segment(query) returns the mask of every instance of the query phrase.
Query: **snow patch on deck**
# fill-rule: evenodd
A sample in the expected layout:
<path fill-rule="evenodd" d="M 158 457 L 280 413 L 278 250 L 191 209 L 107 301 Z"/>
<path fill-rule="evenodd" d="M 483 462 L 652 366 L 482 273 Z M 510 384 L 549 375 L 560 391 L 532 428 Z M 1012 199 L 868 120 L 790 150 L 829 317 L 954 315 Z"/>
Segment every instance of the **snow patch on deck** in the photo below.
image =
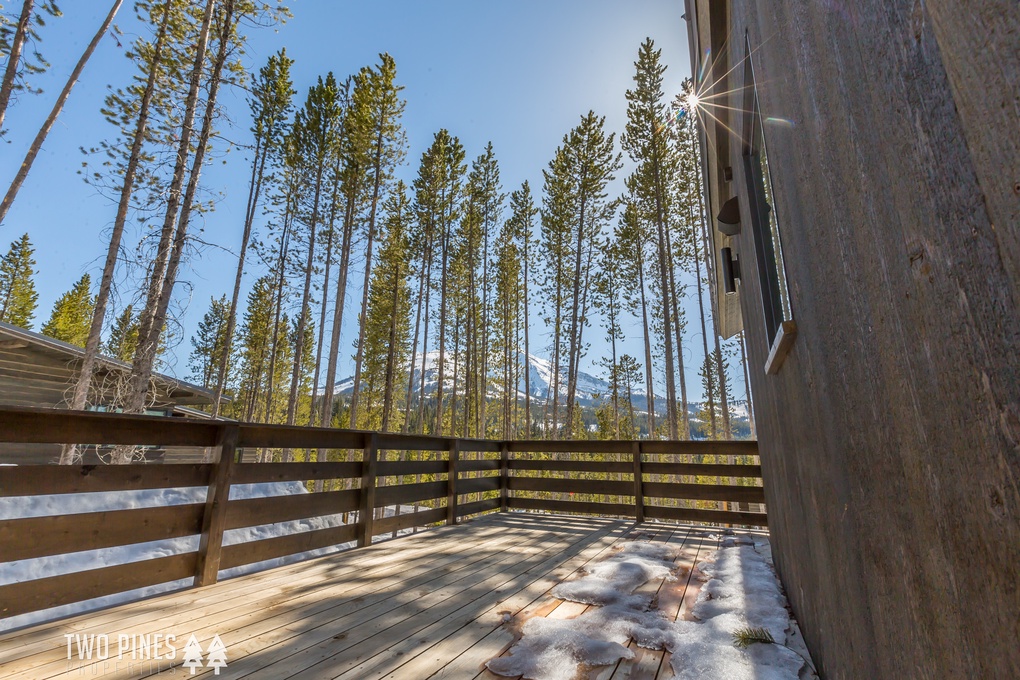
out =
<path fill-rule="evenodd" d="M 645 581 L 675 578 L 677 552 L 670 546 L 653 543 L 625 543 L 619 551 L 589 568 L 585 577 L 558 585 L 552 592 L 555 597 L 598 606 L 572 619 L 562 620 L 536 617 L 524 624 L 523 637 L 510 651 L 510 655 L 491 659 L 486 665 L 494 674 L 523 677 L 532 680 L 573 680 L 582 666 L 602 666 L 635 657 L 626 645 L 632 639 L 638 646 L 672 652 L 671 667 L 677 679 L 725 678 L 735 680 L 794 680 L 814 677 L 799 654 L 786 647 L 788 633 L 796 635 L 796 623 L 790 619 L 785 598 L 771 562 L 771 553 L 767 539 L 726 537 L 717 551 L 696 569 L 693 576 L 705 582 L 692 613 L 696 621 L 671 621 L 652 606 L 652 597 L 633 594 Z M 733 645 L 733 632 L 744 627 L 766 627 L 778 644 L 755 644 L 744 650 Z"/>

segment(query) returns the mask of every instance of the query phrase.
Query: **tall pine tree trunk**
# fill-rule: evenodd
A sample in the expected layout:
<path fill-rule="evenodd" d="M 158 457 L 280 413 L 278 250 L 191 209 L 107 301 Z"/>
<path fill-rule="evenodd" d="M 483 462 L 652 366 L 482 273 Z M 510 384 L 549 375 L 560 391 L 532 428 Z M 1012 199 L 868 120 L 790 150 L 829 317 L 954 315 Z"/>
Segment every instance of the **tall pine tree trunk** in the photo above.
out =
<path fill-rule="evenodd" d="M 226 341 L 226 348 L 217 368 L 216 384 L 214 393 L 212 417 L 216 418 L 219 414 L 226 375 L 227 356 L 229 358 L 236 322 L 237 310 L 247 251 L 261 190 L 269 147 L 268 139 L 256 138 L 255 159 L 253 163 L 238 263 L 227 322 Z"/>
<path fill-rule="evenodd" d="M 309 415 L 309 426 L 315 426 L 317 421 L 316 415 L 321 421 L 321 414 L 316 414 L 316 401 L 318 397 L 318 390 L 328 306 L 331 266 L 332 262 L 337 208 L 336 195 L 338 191 L 340 163 L 339 154 L 334 176 L 334 182 L 330 198 L 330 211 L 324 274 L 322 291 L 322 295 L 314 369 L 312 398 Z M 324 392 L 331 392 L 331 387 L 327 382 Z M 325 402 L 320 407 L 325 413 Z"/>
<path fill-rule="evenodd" d="M 220 78 L 226 58 L 232 20 L 233 0 L 226 0 L 219 51 L 213 65 L 206 107 L 190 173 L 185 170 L 189 149 L 191 127 L 197 105 L 198 88 L 203 69 L 214 9 L 214 0 L 208 0 L 193 71 L 180 146 L 163 229 L 173 234 L 162 273 L 154 267 L 153 281 L 140 327 L 138 344 L 129 382 L 125 412 L 137 413 L 143 410 L 157 352 L 186 240 L 191 211 L 211 130 Z M 118 447 L 114 455 L 115 462 L 124 463 L 130 462 L 131 451 Z M 183 198 L 181 194 L 184 177 L 190 175 Z"/>
<path fill-rule="evenodd" d="M 681 394 L 681 406 L 682 412 L 679 417 L 678 434 L 686 439 L 690 439 L 690 428 L 688 400 L 683 352 L 683 329 L 681 323 L 681 314 L 679 306 L 679 297 L 675 279 L 675 262 L 673 254 L 671 234 L 667 224 L 666 234 L 667 242 L 667 257 L 669 268 L 669 277 L 670 295 L 673 312 L 674 327 L 676 336 L 677 365 Z"/>
<path fill-rule="evenodd" d="M 380 196 L 382 177 L 383 132 L 386 124 L 386 111 L 381 111 L 379 120 L 374 163 L 374 179 L 367 238 L 363 291 L 355 366 L 355 372 L 350 411 L 350 427 L 356 427 L 356 423 L 364 347 L 370 283 L 378 201 Z"/>
<path fill-rule="evenodd" d="M 0 130 L 2 130 L 6 112 L 14 89 L 14 85 L 21 62 L 21 55 L 29 33 L 29 25 L 34 7 L 34 0 L 24 0 L 21 13 L 12 40 L 2 83 L 0 87 Z"/>
<path fill-rule="evenodd" d="M 101 27 L 95 34 L 70 75 L 50 112 L 32 143 L 21 165 L 0 206 L 0 223 L 2 223 L 24 181 L 27 177 L 44 141 L 60 113 L 70 93 L 99 42 L 108 29 L 124 0 L 115 0 Z M 0 126 L 2 126 L 2 116 L 7 104 L 6 100 L 0 110 Z"/>
<path fill-rule="evenodd" d="M 641 304 L 645 357 L 647 416 L 649 431 L 648 435 L 650 439 L 655 437 L 655 400 L 652 375 L 653 371 L 651 345 L 643 269 L 644 269 L 643 257 L 639 254 L 638 268 L 639 284 Z"/>
<path fill-rule="evenodd" d="M 415 327 L 409 360 L 408 375 L 408 382 L 406 394 L 405 409 L 405 418 L 401 431 L 406 433 L 410 431 L 411 414 L 415 368 L 417 357 L 417 351 L 422 313 L 422 306 L 424 293 L 425 279 L 424 272 L 425 270 L 423 261 L 419 278 L 419 292 L 416 307 L 416 312 Z"/>
<path fill-rule="evenodd" d="M 169 1 L 164 7 L 164 13 L 156 36 L 149 73 L 139 106 L 131 148 L 121 188 L 117 211 L 94 309 L 84 354 L 69 407 L 74 410 L 85 409 L 101 344 L 103 327 L 125 225 L 148 126 L 148 118 L 166 38 L 170 16 Z M 71 444 L 62 449 L 60 464 L 71 464 L 76 456 L 76 451 Z"/>
<path fill-rule="evenodd" d="M 571 323 L 569 338 L 568 381 L 566 424 L 566 432 L 567 438 L 571 438 L 573 434 L 575 387 L 575 377 L 577 368 L 575 358 L 580 342 L 578 328 L 582 264 L 585 230 L 585 210 L 586 206 L 584 186 L 584 171 L 578 181 L 582 188 L 579 197 L 579 212 L 580 216 L 577 233 L 577 240 L 575 254 L 575 268 L 574 272 Z"/>
<path fill-rule="evenodd" d="M 182 200 L 199 92 L 216 0 L 207 0 L 191 73 L 188 93 L 180 127 L 180 136 L 172 179 L 169 188 L 165 214 L 146 296 L 146 304 L 139 321 L 139 335 L 124 410 L 128 413 L 138 413 L 143 410 L 158 343 L 158 335 L 163 330 L 158 318 L 161 293 L 166 284 L 172 245 L 178 220 L 178 212 Z M 131 452 L 127 451 L 115 457 L 122 458 Z M 154 325 L 158 331 L 153 332 Z"/>
<path fill-rule="evenodd" d="M 340 344 L 351 250 L 352 246 L 355 209 L 357 198 L 356 184 L 348 193 L 344 221 L 344 230 L 341 248 L 341 256 L 338 273 L 337 293 L 335 302 L 328 363 L 320 426 L 327 427 L 331 425 L 337 365 L 340 349 Z M 357 168 L 351 174 L 357 175 Z"/>

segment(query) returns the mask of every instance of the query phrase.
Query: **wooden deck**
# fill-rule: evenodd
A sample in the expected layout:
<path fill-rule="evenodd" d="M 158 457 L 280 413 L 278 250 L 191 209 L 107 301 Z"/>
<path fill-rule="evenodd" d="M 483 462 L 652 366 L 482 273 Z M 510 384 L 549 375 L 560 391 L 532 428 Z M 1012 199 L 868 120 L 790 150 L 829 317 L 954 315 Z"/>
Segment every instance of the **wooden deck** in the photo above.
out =
<path fill-rule="evenodd" d="M 657 594 L 658 606 L 672 617 L 683 616 L 693 603 L 699 583 L 689 578 L 690 568 L 715 547 L 712 529 L 685 525 L 519 513 L 495 513 L 455 526 L 448 526 L 338 554 L 5 634 L 0 637 L 0 676 L 7 679 L 161 677 L 215 677 L 211 668 L 181 669 L 183 645 L 193 633 L 205 650 L 215 634 L 225 643 L 227 666 L 219 671 L 219 678 L 408 678 L 499 678 L 485 670 L 485 661 L 506 652 L 527 619 L 534 616 L 566 618 L 580 614 L 586 607 L 553 598 L 548 591 L 624 540 L 661 541 L 683 546 L 677 561 L 685 567 L 676 582 L 650 582 L 642 588 Z M 592 670 L 586 676 L 601 679 L 670 677 L 665 653 L 635 648 L 635 660 Z M 135 636 L 176 635 L 176 660 L 131 659 Z M 77 642 L 90 634 L 109 636 L 109 659 L 78 661 Z M 124 658 L 117 660 L 118 640 L 124 640 Z M 73 642 L 69 661 L 67 635 L 79 635 Z"/>

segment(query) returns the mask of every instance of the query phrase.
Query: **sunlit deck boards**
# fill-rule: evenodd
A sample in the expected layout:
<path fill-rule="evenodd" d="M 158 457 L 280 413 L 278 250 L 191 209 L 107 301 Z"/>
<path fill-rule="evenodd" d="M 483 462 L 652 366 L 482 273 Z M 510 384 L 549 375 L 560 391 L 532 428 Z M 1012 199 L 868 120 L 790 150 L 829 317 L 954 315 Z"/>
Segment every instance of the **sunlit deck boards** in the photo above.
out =
<path fill-rule="evenodd" d="M 193 633 L 205 649 L 215 634 L 225 643 L 227 664 L 220 678 L 497 678 L 484 670 L 484 661 L 505 652 L 528 616 L 576 616 L 584 607 L 551 598 L 548 590 L 624 540 L 656 540 L 679 544 L 684 549 L 677 561 L 689 567 L 715 547 L 709 530 L 666 524 L 635 525 L 630 521 L 499 512 L 453 527 L 445 527 L 347 552 L 7 634 L 0 636 L 0 677 L 30 679 L 85 677 L 147 677 L 181 664 L 184 644 Z M 176 635 L 176 661 L 117 659 L 118 635 Z M 674 617 L 691 607 L 697 581 L 688 584 L 689 568 L 677 583 L 649 582 L 644 588 L 658 593 L 658 606 Z M 667 666 L 661 653 L 637 650 L 635 661 L 593 671 L 592 678 L 656 677 Z M 110 660 L 79 662 L 75 647 L 69 663 L 65 634 L 110 636 Z M 212 668 L 176 669 L 176 677 L 214 677 Z M 506 613 L 514 618 L 504 625 Z"/>

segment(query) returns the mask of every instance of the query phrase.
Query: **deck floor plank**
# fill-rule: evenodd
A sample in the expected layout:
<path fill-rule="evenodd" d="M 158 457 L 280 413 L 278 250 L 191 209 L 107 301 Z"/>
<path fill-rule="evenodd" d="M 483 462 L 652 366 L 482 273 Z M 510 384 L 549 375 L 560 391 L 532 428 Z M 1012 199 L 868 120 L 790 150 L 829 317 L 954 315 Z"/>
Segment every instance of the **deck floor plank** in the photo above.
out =
<path fill-rule="evenodd" d="M 339 588 L 360 586 L 358 582 L 351 581 L 352 573 L 363 579 L 372 576 L 372 587 L 379 585 L 376 577 L 391 576 L 389 583 L 399 583 L 408 573 L 399 546 L 375 552 L 376 559 L 358 555 L 359 551 L 316 559 L 307 563 L 314 573 L 310 575 L 302 574 L 297 564 L 281 568 L 267 584 L 259 584 L 258 574 L 222 582 L 203 589 L 183 591 L 96 614 L 96 621 L 83 630 L 111 634 L 123 631 L 139 634 L 184 627 L 197 620 L 205 627 L 265 609 L 285 607 L 289 601 L 309 591 L 335 585 Z M 42 626 L 49 640 L 37 641 L 33 646 L 34 673 L 24 677 L 45 678 L 39 665 L 46 656 L 54 657 L 52 637 L 61 637 L 64 632 L 81 632 L 79 627 L 62 628 L 62 621 Z M 6 677 L 16 678 L 10 663 L 26 664 L 21 653 L 26 647 L 15 647 L 0 665 L 0 672 Z M 256 587 L 232 598 L 229 593 L 232 586 L 250 578 L 256 581 Z M 428 543 L 409 552 L 413 563 L 418 557 L 435 555 L 436 547 Z M 499 526 L 488 527 L 482 535 L 492 541 L 502 540 L 506 531 Z M 351 566 L 330 569 L 330 557 L 339 559 L 340 555 L 350 558 Z M 5 641 L 0 637 L 0 649 L 5 649 Z M 157 609 L 159 616 L 152 616 Z M 38 651 L 43 644 L 45 651 Z"/>
<path fill-rule="evenodd" d="M 398 610 L 354 628 L 342 646 L 328 638 L 302 650 L 301 654 L 292 656 L 285 662 L 264 667 L 251 678 L 299 677 L 304 678 L 331 678 L 361 661 L 360 653 L 369 649 L 383 649 L 412 635 L 432 623 L 458 611 L 469 610 L 479 614 L 479 602 L 492 597 L 494 592 L 541 563 L 549 555 L 559 556 L 570 545 L 572 537 L 568 538 L 558 531 L 540 533 L 538 540 L 525 541 L 507 549 L 499 556 L 489 556 L 462 578 L 444 585 L 442 589 L 408 601 Z M 357 647 L 360 642 L 367 642 L 367 647 Z M 307 637 L 298 644 L 308 644 Z"/>
<path fill-rule="evenodd" d="M 506 680 L 487 671 L 485 661 L 507 653 L 531 617 L 573 618 L 589 607 L 553 598 L 550 591 L 560 582 L 581 576 L 585 567 L 608 556 L 620 541 L 640 540 L 672 543 L 682 548 L 676 562 L 684 566 L 677 581 L 650 582 L 640 587 L 670 619 L 688 617 L 701 584 L 690 576 L 695 565 L 718 544 L 712 528 L 654 522 L 637 525 L 631 520 L 511 512 L 497 513 L 375 544 L 228 580 L 203 588 L 189 589 L 0 635 L 0 677 L 16 680 L 51 680 L 75 678 L 160 677 L 172 668 L 176 675 L 211 680 L 215 677 L 256 679 L 353 680 L 448 678 Z M 178 656 L 173 662 L 123 661 L 93 665 L 67 661 L 65 634 L 109 634 L 113 648 L 117 634 L 176 633 Z M 586 677 L 599 680 L 650 680 L 669 677 L 669 653 L 633 647 L 636 657 L 612 667 L 587 670 Z M 192 632 L 205 648 L 216 634 L 226 643 L 228 666 L 214 676 L 212 668 L 181 669 L 183 644 Z"/>
<path fill-rule="evenodd" d="M 470 586 L 476 564 L 486 559 L 494 560 L 497 566 L 514 558 L 512 550 L 529 550 L 531 546 L 547 541 L 554 546 L 556 532 L 508 533 L 506 537 L 491 538 L 480 546 L 462 535 L 455 546 L 447 545 L 447 551 L 456 559 L 442 567 L 432 568 L 436 556 L 422 558 L 425 573 L 418 578 L 394 583 L 387 587 L 367 581 L 371 591 L 354 597 L 334 596 L 330 590 L 313 589 L 299 607 L 292 605 L 274 614 L 253 612 L 251 623 L 220 634 L 222 639 L 240 658 L 236 665 L 238 673 L 259 673 L 262 669 L 279 661 L 301 653 L 318 644 L 324 643 L 340 648 L 351 646 L 368 636 L 369 631 L 401 617 L 413 616 L 425 598 L 449 597 L 451 591 Z M 266 677 L 289 677 L 275 667 Z M 461 552 L 468 545 L 476 546 L 475 552 Z M 407 570 L 415 565 L 404 563 Z M 214 630 L 205 632 L 210 638 Z"/>
<path fill-rule="evenodd" d="M 90 632 L 117 633 L 124 631 L 142 634 L 150 627 L 182 624 L 212 613 L 223 612 L 233 608 L 250 608 L 252 595 L 263 597 L 288 593 L 309 585 L 335 582 L 351 574 L 371 574 L 380 575 L 401 569 L 407 559 L 433 553 L 433 542 L 411 541 L 404 545 L 391 547 L 383 544 L 350 553 L 350 558 L 338 564 L 331 555 L 224 581 L 200 590 L 184 590 L 159 597 L 160 618 L 152 617 L 153 600 L 149 599 L 123 605 L 114 609 L 84 614 L 0 636 L 0 673 L 12 661 L 52 649 L 52 638 L 67 633 L 86 633 Z M 485 527 L 485 535 L 493 537 L 499 536 L 508 528 L 495 523 Z M 447 532 L 438 529 L 434 538 L 441 541 Z"/>
<path fill-rule="evenodd" d="M 348 680 L 389 677 L 428 677 L 470 648 L 474 643 L 503 626 L 506 617 L 512 618 L 558 583 L 573 570 L 610 547 L 625 532 L 625 526 L 613 524 L 593 533 L 561 553 L 549 557 L 513 586 L 500 591 L 487 603 L 490 607 L 479 614 L 459 611 L 430 625 L 416 634 L 385 650 L 373 650 L 371 657 L 336 677 Z M 476 666 L 495 655 L 482 653 L 473 662 Z"/>

